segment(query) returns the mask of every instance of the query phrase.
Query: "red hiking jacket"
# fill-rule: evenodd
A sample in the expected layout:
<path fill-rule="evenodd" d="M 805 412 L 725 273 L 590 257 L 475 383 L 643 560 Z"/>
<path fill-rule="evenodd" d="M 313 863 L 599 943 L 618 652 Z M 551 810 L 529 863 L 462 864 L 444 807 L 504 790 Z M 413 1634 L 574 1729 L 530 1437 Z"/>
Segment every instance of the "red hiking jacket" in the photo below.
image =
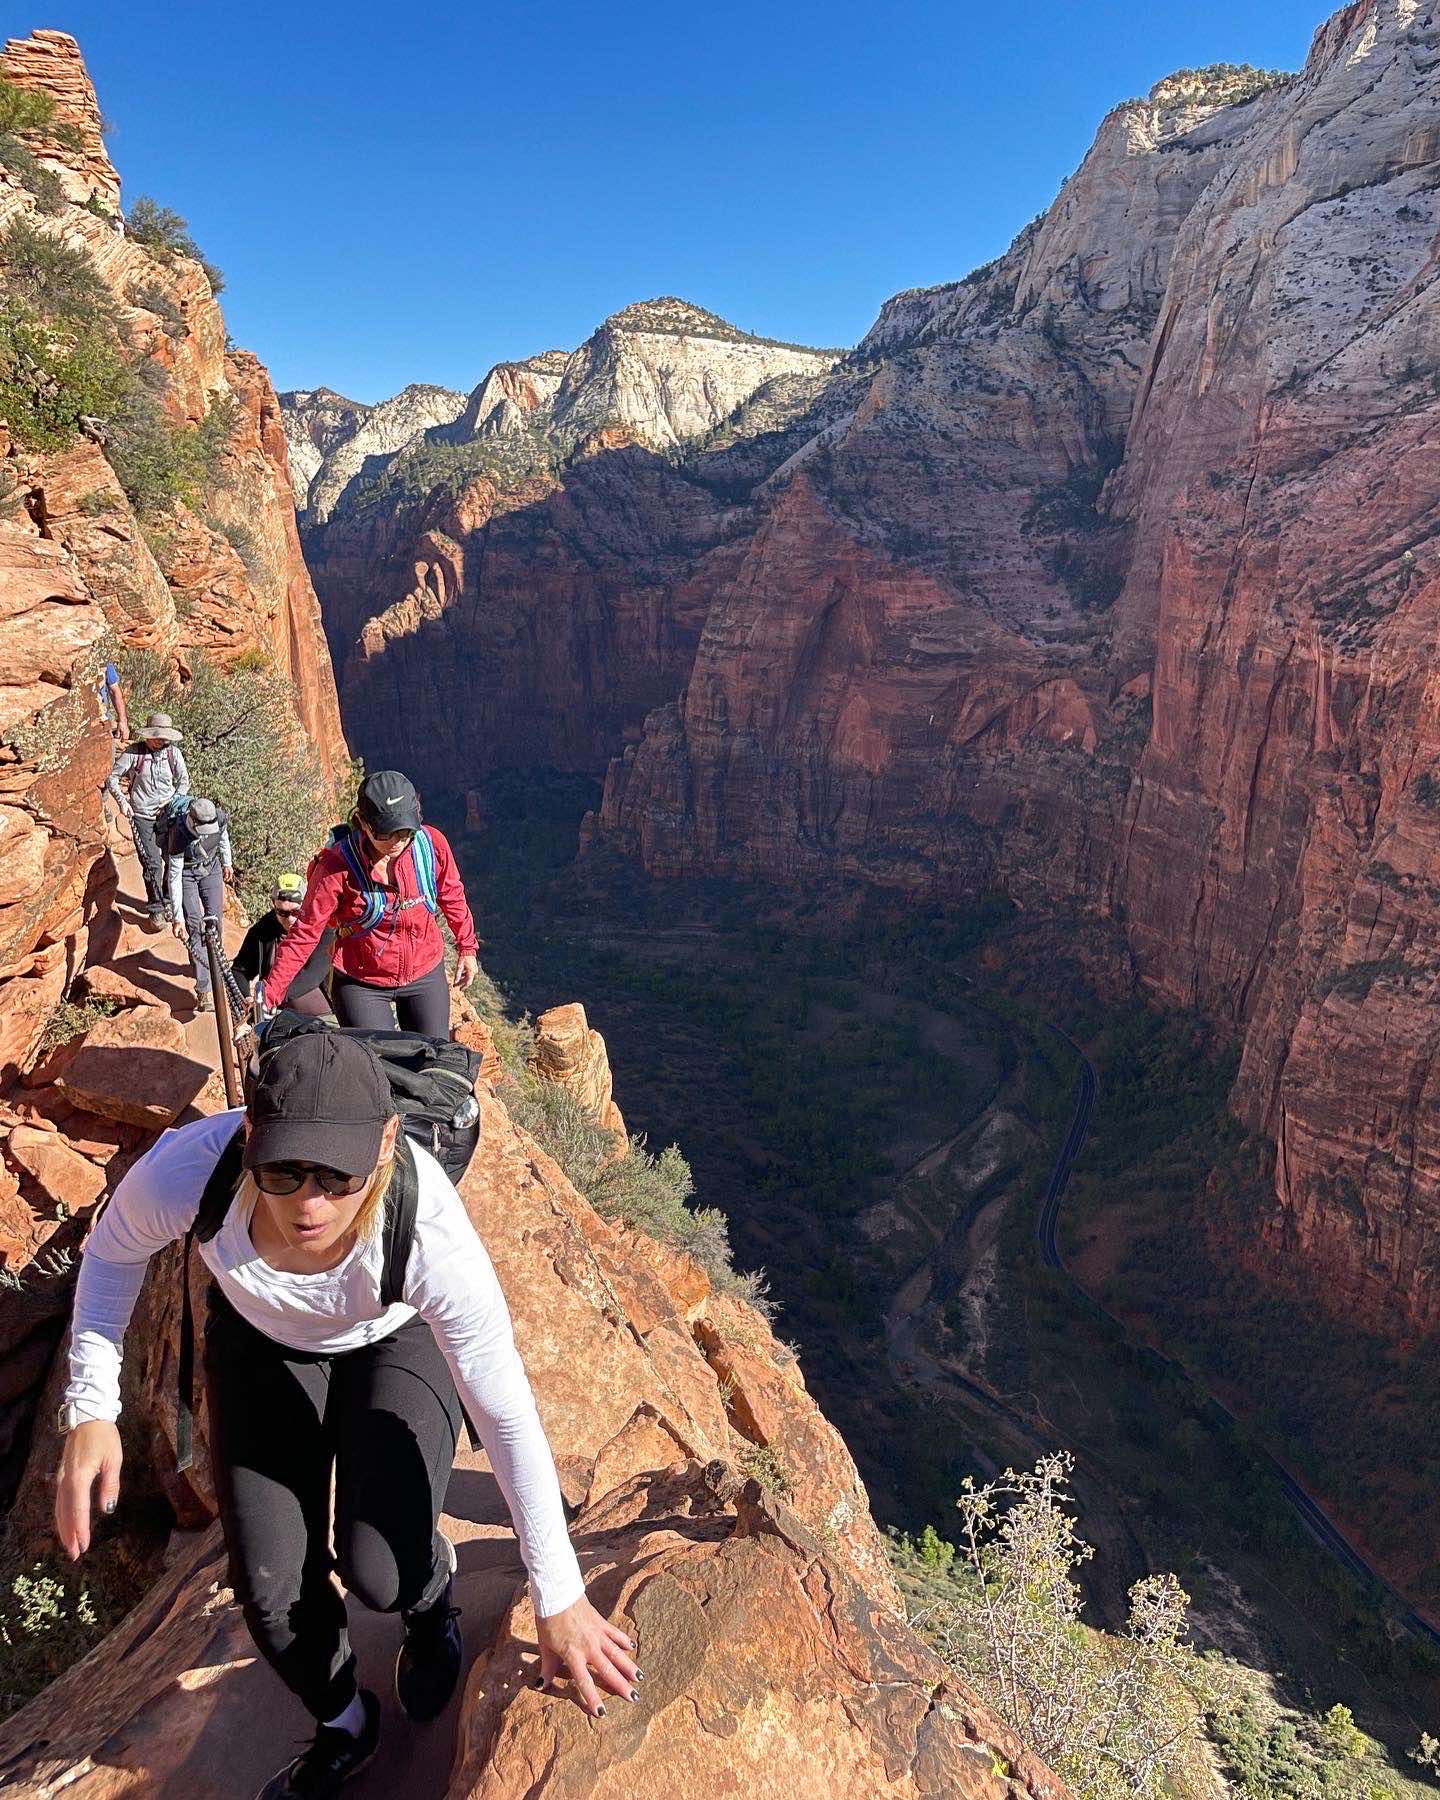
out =
<path fill-rule="evenodd" d="M 407 848 L 392 864 L 385 917 L 371 931 L 346 935 L 346 928 L 364 915 L 365 901 L 339 848 L 322 850 L 311 864 L 302 913 L 287 933 L 263 985 L 266 1004 L 273 1007 L 282 998 L 328 927 L 337 928 L 333 965 L 345 975 L 375 986 L 403 987 L 429 973 L 444 957 L 444 941 L 436 920 L 424 903 L 398 907 L 397 901 L 418 901 L 419 891 L 413 848 Z M 454 857 L 445 836 L 433 826 L 425 826 L 434 848 L 437 901 L 462 955 L 474 954 L 479 944 Z M 363 862 L 368 860 L 366 845 L 357 833 L 355 841 Z"/>

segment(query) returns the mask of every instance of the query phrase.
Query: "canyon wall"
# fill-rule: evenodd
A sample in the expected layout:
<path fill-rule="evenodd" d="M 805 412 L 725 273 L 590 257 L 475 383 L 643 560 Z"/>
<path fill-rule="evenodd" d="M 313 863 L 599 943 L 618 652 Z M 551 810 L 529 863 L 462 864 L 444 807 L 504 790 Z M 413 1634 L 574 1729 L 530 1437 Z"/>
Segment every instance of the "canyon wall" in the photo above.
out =
<path fill-rule="evenodd" d="M 1175 75 L 1109 114 L 1082 166 L 1004 256 L 960 282 L 896 296 L 852 354 L 724 385 L 728 331 L 683 308 L 666 327 L 690 337 L 683 370 L 710 407 L 670 407 L 654 374 L 657 315 L 618 316 L 582 351 L 497 369 L 453 424 L 425 434 L 307 540 L 358 740 L 452 794 L 483 769 L 517 763 L 609 770 L 597 834 L 664 874 L 857 879 L 931 897 L 962 898 L 998 883 L 1026 905 L 1079 901 L 1121 924 L 1148 990 L 1222 1021 L 1242 1046 L 1234 1108 L 1278 1145 L 1269 1242 L 1324 1269 L 1336 1303 L 1403 1330 L 1440 1324 L 1440 1172 L 1428 1002 L 1440 962 L 1433 862 L 1440 812 L 1432 683 L 1440 327 L 1435 295 L 1440 22 L 1415 0 L 1385 0 L 1336 12 L 1294 78 L 1227 66 Z"/>
<path fill-rule="evenodd" d="M 606 321 L 578 351 L 544 353 L 491 370 L 452 417 L 356 472 L 343 447 L 311 480 L 310 493 L 326 497 L 304 523 L 305 543 L 345 695 L 348 728 L 372 764 L 401 763 L 433 794 L 455 788 L 457 770 L 540 765 L 593 769 L 684 681 L 714 592 L 729 579 L 749 516 L 728 485 L 690 468 L 676 446 L 717 430 L 759 391 L 778 394 L 778 411 L 791 413 L 832 368 L 835 355 L 751 338 L 698 307 L 666 298 L 630 306 Z M 304 432 L 307 410 L 297 405 L 292 431 Z"/>
<path fill-rule="evenodd" d="M 1077 897 L 1123 924 L 1140 977 L 1158 997 L 1229 1023 L 1243 1047 L 1234 1108 L 1276 1141 L 1275 1211 L 1259 1227 L 1280 1253 L 1324 1274 L 1336 1307 L 1404 1331 L 1440 1323 L 1440 1184 L 1433 991 L 1440 970 L 1435 705 L 1440 308 L 1436 292 L 1439 25 L 1432 12 L 1399 1 L 1344 9 L 1322 29 L 1298 78 L 1207 115 L 1192 85 L 1187 107 L 1122 107 L 1046 217 L 978 282 L 892 301 L 867 342 L 886 359 L 852 425 L 787 468 L 735 581 L 710 611 L 690 681 L 611 769 L 599 828 L 662 873 L 717 869 L 795 877 L 842 871 L 916 891 L 960 893 L 997 880 L 1023 901 Z M 959 439 L 931 505 L 927 471 L 946 423 Z M 886 542 L 881 494 L 917 537 Z"/>

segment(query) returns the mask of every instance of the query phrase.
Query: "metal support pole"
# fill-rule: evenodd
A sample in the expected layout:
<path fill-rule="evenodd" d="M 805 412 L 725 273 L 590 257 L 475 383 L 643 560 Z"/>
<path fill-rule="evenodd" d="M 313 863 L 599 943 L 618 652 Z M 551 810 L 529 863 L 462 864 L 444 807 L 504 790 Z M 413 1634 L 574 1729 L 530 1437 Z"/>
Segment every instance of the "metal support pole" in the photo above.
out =
<path fill-rule="evenodd" d="M 242 1091 L 234 1040 L 234 1032 L 227 976 L 220 939 L 220 926 L 218 920 L 206 916 L 202 925 L 207 953 L 220 1054 L 222 1076 L 228 1106 L 235 1107 L 242 1103 Z"/>

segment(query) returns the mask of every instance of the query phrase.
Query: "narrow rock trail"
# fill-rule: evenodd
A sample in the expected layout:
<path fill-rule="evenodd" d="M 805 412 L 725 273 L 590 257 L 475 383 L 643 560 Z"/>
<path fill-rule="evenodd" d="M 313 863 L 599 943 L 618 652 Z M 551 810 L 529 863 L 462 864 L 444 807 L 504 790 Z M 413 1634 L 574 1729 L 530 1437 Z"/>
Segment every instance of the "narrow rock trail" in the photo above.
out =
<path fill-rule="evenodd" d="M 121 849 L 117 840 L 114 856 L 120 878 L 115 907 L 122 921 L 120 940 L 110 965 L 153 1003 L 167 1006 L 184 1029 L 189 1051 L 196 1060 L 218 1071 L 220 1064 L 215 1014 L 194 1012 L 195 992 L 188 950 L 167 925 L 163 931 L 151 932 L 145 926 L 145 888 L 139 860 L 132 848 Z M 244 934 L 244 926 L 227 917 L 223 926 L 227 954 L 234 955 Z"/>

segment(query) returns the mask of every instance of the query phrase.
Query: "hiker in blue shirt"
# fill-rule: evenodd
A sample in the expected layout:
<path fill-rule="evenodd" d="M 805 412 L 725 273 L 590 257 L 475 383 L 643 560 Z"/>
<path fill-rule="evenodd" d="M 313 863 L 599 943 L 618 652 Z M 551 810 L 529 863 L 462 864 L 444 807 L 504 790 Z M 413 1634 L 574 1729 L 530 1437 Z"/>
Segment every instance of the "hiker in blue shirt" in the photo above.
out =
<path fill-rule="evenodd" d="M 224 907 L 224 885 L 233 881 L 233 859 L 226 812 L 208 798 L 196 798 L 168 828 L 165 842 L 169 906 L 176 937 L 188 943 L 197 993 L 196 1012 L 212 1012 L 214 1005 L 203 927 L 204 918 L 222 919 Z"/>
<path fill-rule="evenodd" d="M 113 739 L 117 744 L 125 742 L 129 735 L 128 714 L 118 671 L 114 662 L 107 662 L 96 682 L 97 697 L 102 717 L 107 721 Z"/>

